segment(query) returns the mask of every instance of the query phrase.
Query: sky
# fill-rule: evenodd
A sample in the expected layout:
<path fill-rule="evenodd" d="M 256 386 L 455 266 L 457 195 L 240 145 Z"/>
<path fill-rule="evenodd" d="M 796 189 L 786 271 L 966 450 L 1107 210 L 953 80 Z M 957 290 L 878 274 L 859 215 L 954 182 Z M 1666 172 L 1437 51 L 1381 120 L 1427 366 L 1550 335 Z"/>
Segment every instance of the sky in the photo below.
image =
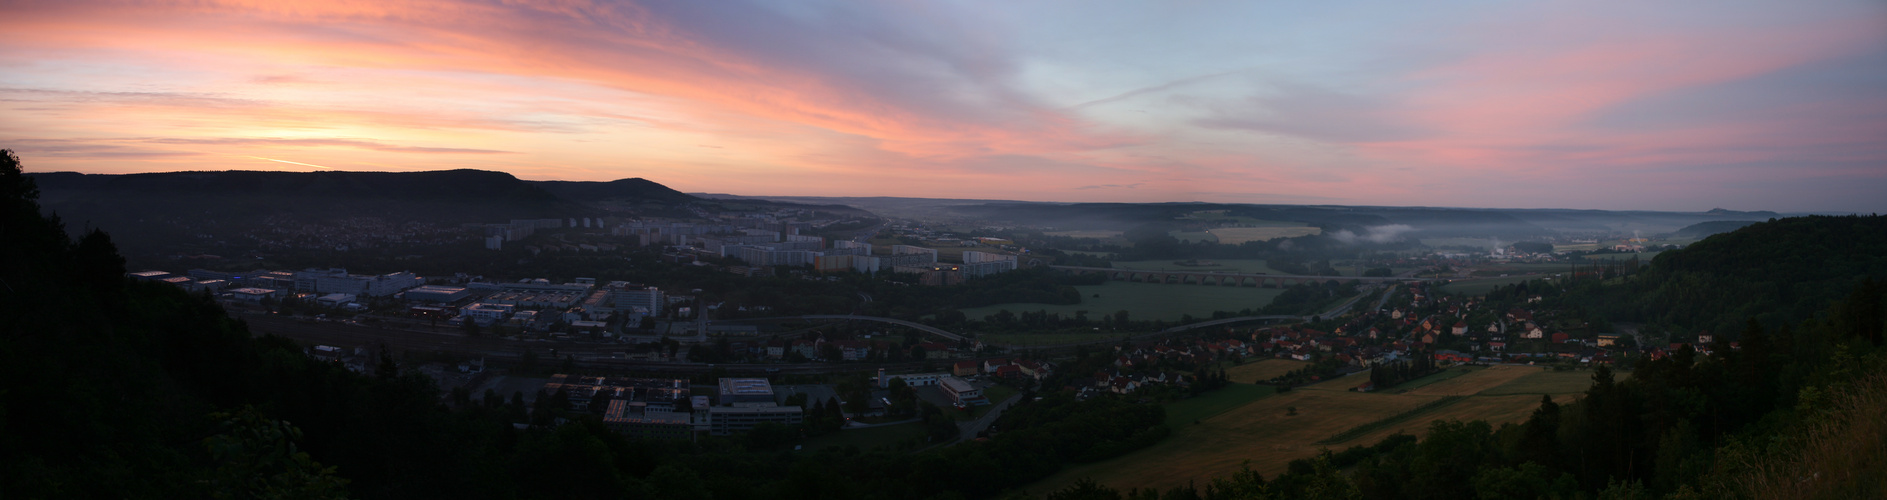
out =
<path fill-rule="evenodd" d="M 15 150 L 29 171 L 120 173 L 198 170 L 499 170 L 532 180 L 610 180 L 640 176 L 683 191 L 782 196 L 885 196 L 1049 201 L 1208 202 L 1526 208 L 1887 212 L 1887 1 L 1144 1 L 832 1 L 354 0 L 0 1 L 0 147 Z"/>

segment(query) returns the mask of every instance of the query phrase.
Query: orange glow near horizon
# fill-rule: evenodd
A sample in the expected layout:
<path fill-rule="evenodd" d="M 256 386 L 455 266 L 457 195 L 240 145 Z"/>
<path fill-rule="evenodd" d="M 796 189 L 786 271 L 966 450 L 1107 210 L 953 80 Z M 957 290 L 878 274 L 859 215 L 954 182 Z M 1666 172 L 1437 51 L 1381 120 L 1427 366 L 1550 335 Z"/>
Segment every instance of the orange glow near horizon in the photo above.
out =
<path fill-rule="evenodd" d="M 1887 68 L 1887 32 L 1878 29 L 1887 9 L 1867 2 L 1767 11 L 1685 2 L 1657 7 L 1528 2 L 1495 9 L 1445 3 L 1374 20 L 1312 7 L 1220 6 L 1150 25 L 1137 13 L 1051 3 L 1004 10 L 943 4 L 649 4 L 593 1 L 243 1 L 114 3 L 81 1 L 10 3 L 0 21 L 10 40 L 0 51 L 0 147 L 14 149 L 33 171 L 108 173 L 267 168 L 408 171 L 468 168 L 504 171 L 525 179 L 601 181 L 640 176 L 684 191 L 756 195 L 932 197 L 1056 201 L 1171 201 L 1704 210 L 1710 208 L 1879 211 L 1887 184 Z M 1376 39 L 1336 36 L 1367 28 Z"/>

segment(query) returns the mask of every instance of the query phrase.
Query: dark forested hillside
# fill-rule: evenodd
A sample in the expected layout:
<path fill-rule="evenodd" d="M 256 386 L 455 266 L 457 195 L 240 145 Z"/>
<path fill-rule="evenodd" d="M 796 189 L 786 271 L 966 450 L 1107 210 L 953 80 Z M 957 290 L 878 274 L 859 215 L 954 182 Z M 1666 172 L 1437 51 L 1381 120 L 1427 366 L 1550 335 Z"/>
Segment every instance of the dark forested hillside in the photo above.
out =
<path fill-rule="evenodd" d="M 102 212 L 114 210 L 202 215 L 207 211 L 220 218 L 232 213 L 255 216 L 279 213 L 318 217 L 400 214 L 420 220 L 439 219 L 448 222 L 478 222 L 537 216 L 554 217 L 582 208 L 507 173 L 473 170 L 422 172 L 276 172 L 242 171 L 156 173 L 119 175 L 76 174 L 67 172 L 32 175 L 43 192 L 41 203 L 66 211 Z"/>
<path fill-rule="evenodd" d="M 1707 221 L 1680 228 L 1671 235 L 1675 238 L 1702 238 L 1717 234 L 1730 232 L 1757 223 L 1757 221 Z"/>
<path fill-rule="evenodd" d="M 1751 317 L 1772 328 L 1812 316 L 1868 279 L 1887 277 L 1887 216 L 1811 216 L 1768 221 L 1710 237 L 1679 251 L 1660 254 L 1646 271 L 1621 286 L 1582 289 L 1567 299 L 1618 321 L 1640 321 L 1677 333 L 1716 332 L 1734 336 Z"/>

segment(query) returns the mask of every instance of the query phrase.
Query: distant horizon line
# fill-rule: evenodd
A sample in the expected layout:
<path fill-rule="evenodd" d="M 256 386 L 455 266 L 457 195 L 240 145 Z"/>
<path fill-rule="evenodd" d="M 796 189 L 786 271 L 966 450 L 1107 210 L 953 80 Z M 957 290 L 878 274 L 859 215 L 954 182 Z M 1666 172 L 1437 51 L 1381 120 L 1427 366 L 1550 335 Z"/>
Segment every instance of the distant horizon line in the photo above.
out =
<path fill-rule="evenodd" d="M 585 182 L 606 183 L 640 179 L 691 196 L 728 196 L 746 198 L 875 198 L 914 200 L 967 201 L 990 203 L 1028 203 L 1065 205 L 1090 204 L 1154 205 L 1167 204 L 1194 204 L 1313 207 L 1344 207 L 1394 209 L 1518 210 L 1682 213 L 1687 214 L 1706 214 L 1715 210 L 1752 213 L 1772 213 L 1780 217 L 1815 215 L 1877 215 L 1881 213 L 1846 210 L 1781 211 L 1768 209 L 1744 210 L 1716 207 L 1700 210 L 1614 209 L 1553 207 L 1490 207 L 1423 205 L 1376 205 L 1321 203 L 1278 203 L 1199 201 L 1069 201 L 967 198 L 937 198 L 883 195 L 755 195 L 699 191 L 695 192 L 683 191 L 647 177 L 635 176 L 606 180 L 537 179 L 521 177 L 512 172 L 473 168 L 399 171 L 391 170 L 348 170 L 336 169 L 301 171 L 234 169 L 218 170 L 182 170 L 120 173 L 96 173 L 67 170 L 40 172 L 23 172 L 27 175 L 70 174 L 111 176 L 167 174 L 246 172 L 298 174 L 338 174 L 361 173 L 412 174 L 465 171 L 501 173 L 524 182 Z"/>

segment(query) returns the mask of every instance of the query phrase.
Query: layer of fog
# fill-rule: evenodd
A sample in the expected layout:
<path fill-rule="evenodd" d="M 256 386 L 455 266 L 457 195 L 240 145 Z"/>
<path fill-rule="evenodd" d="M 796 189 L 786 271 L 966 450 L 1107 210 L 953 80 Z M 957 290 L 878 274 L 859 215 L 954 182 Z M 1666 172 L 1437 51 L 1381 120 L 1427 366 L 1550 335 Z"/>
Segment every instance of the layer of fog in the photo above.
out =
<path fill-rule="evenodd" d="M 1382 244 L 1395 241 L 1405 234 L 1416 231 L 1415 227 L 1404 224 L 1392 224 L 1379 226 L 1367 227 L 1363 229 L 1363 234 L 1358 234 L 1348 230 L 1340 230 L 1329 234 L 1330 237 L 1346 244 L 1351 244 L 1362 242 Z"/>

